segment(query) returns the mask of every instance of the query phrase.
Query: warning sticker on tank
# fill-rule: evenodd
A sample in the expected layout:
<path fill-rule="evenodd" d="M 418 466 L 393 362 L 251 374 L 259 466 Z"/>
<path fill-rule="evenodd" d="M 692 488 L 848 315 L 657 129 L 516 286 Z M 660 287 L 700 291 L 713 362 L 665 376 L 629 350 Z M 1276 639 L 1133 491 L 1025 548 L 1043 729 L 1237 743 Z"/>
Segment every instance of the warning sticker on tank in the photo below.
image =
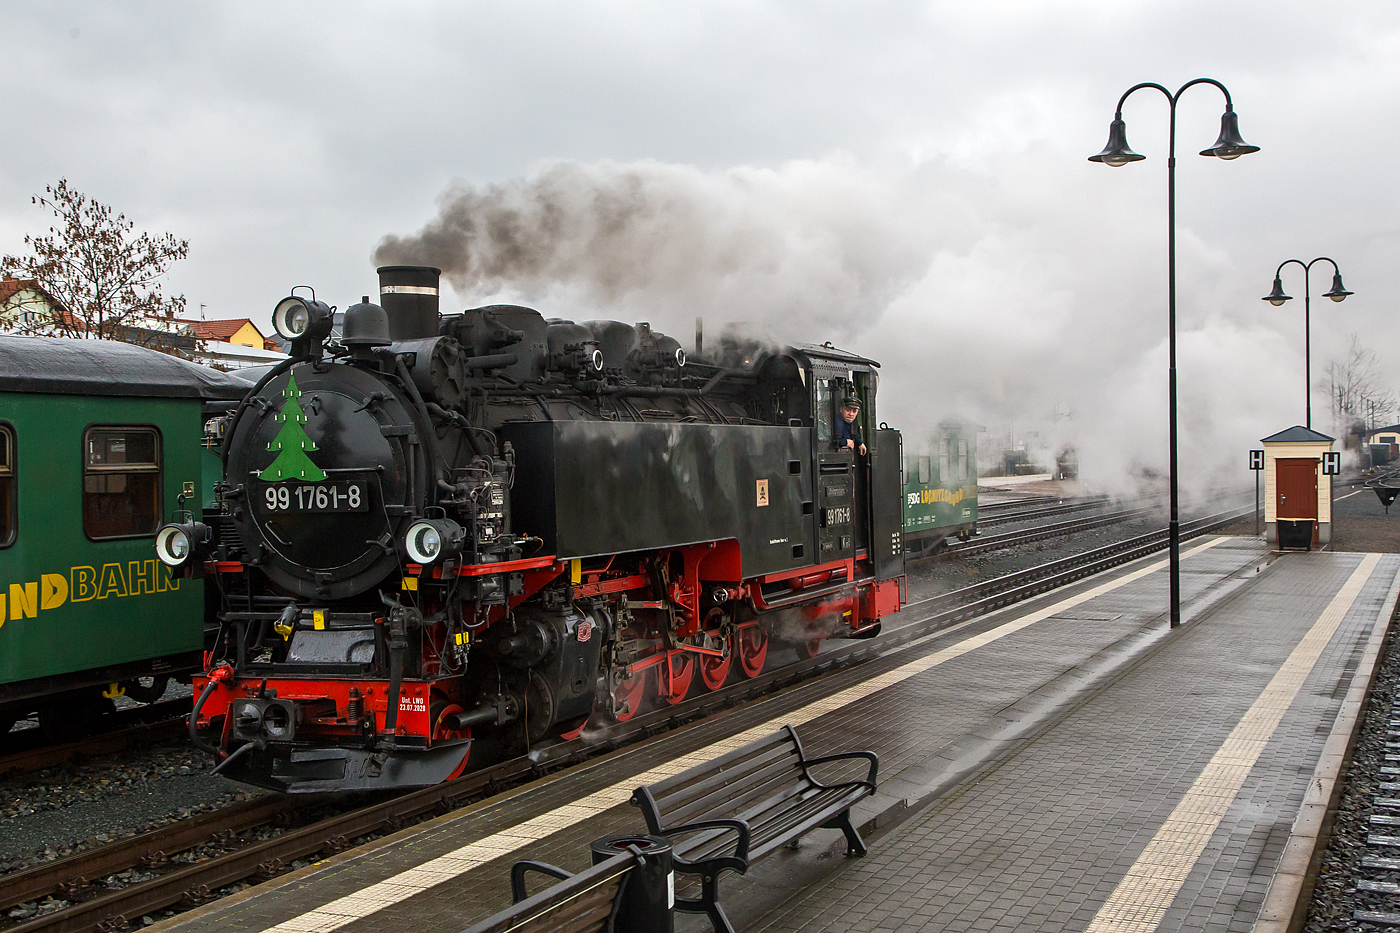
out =
<path fill-rule="evenodd" d="M 769 503 L 769 479 L 760 479 L 756 481 L 756 503 L 758 507 L 766 507 Z"/>

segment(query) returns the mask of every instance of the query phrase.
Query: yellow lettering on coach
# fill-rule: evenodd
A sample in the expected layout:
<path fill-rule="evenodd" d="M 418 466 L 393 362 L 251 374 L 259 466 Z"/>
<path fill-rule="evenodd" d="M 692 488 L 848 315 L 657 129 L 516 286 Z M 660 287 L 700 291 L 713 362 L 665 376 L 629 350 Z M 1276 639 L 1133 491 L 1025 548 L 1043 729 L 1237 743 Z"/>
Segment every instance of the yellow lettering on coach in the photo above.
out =
<path fill-rule="evenodd" d="M 70 577 L 71 585 L 70 594 L 73 602 L 82 602 L 94 599 L 97 595 L 97 588 L 96 584 L 97 576 L 95 569 L 90 566 L 79 566 L 71 568 Z"/>
<path fill-rule="evenodd" d="M 121 565 L 116 563 L 108 563 L 103 566 L 100 579 L 97 586 L 97 599 L 104 599 L 110 596 L 126 596 L 128 592 L 125 579 L 123 575 Z"/>
<path fill-rule="evenodd" d="M 14 583 L 9 586 L 10 617 L 12 621 L 24 618 L 32 618 L 37 617 L 39 605 L 39 586 L 37 582 L 20 584 Z"/>
<path fill-rule="evenodd" d="M 128 595 L 139 595 L 143 593 L 149 593 L 153 594 L 159 592 L 157 584 L 158 572 L 155 559 L 129 562 L 127 578 L 129 585 Z"/>
<path fill-rule="evenodd" d="M 40 608 L 45 610 L 60 608 L 68 598 L 69 588 L 68 580 L 61 574 L 42 574 L 41 579 L 41 593 Z"/>

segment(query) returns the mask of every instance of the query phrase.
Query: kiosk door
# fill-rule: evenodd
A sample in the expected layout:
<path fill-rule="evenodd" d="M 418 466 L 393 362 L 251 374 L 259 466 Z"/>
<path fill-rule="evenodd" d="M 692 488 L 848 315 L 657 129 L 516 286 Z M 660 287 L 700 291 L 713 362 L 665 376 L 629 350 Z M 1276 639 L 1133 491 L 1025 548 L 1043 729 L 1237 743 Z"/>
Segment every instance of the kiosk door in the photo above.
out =
<path fill-rule="evenodd" d="M 1278 541 L 1281 547 L 1309 548 L 1317 541 L 1318 499 L 1317 460 L 1312 458 L 1281 458 L 1275 461 L 1277 500 Z"/>

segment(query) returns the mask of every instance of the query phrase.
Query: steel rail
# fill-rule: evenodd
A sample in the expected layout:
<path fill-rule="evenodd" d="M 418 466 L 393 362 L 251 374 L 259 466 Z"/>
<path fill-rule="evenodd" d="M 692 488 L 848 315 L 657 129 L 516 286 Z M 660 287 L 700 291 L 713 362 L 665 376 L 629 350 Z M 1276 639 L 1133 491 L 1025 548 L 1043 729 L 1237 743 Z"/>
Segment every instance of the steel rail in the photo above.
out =
<path fill-rule="evenodd" d="M 239 832 L 268 822 L 285 813 L 304 808 L 309 801 L 285 797 L 264 797 L 233 805 L 205 814 L 26 870 L 5 875 L 0 890 L 0 909 L 85 886 L 98 879 L 145 863 L 157 862 L 171 854 L 213 841 L 226 834 Z"/>
<path fill-rule="evenodd" d="M 1063 497 L 1044 495 L 1037 495 L 996 502 L 984 503 L 979 502 L 979 513 L 995 513 L 1063 501 Z"/>
<path fill-rule="evenodd" d="M 808 680 L 908 648 L 911 643 L 947 627 L 1164 549 L 1168 532 L 1163 530 L 910 604 L 926 614 L 876 638 L 844 641 L 821 654 L 703 695 L 676 706 L 659 709 L 609 727 L 607 737 L 599 742 L 579 738 L 538 747 L 532 752 L 441 785 L 420 789 L 308 825 L 74 906 L 8 928 L 5 933 L 86 933 L 120 928 L 130 919 L 180 903 L 196 906 L 220 888 L 253 877 L 272 878 L 293 860 L 348 847 L 348 840 L 373 833 L 398 831 L 416 818 L 444 814 L 464 804 L 614 750 L 628 742 L 658 734 Z M 1200 536 L 1252 513 L 1252 507 L 1230 510 L 1184 524 L 1181 538 Z"/>
<path fill-rule="evenodd" d="M 1142 507 L 1086 518 L 1082 518 L 988 536 L 972 541 L 951 545 L 941 551 L 939 555 L 969 555 L 1066 535 L 1081 531 L 1132 520 L 1161 510 L 1157 507 Z"/>
<path fill-rule="evenodd" d="M 160 704 L 161 710 L 149 705 L 123 712 L 144 713 L 146 717 L 126 717 L 131 718 L 149 718 L 152 714 L 173 717 L 162 721 L 140 724 L 73 742 L 56 745 L 41 745 L 0 756 L 0 776 L 27 773 L 60 765 L 77 759 L 117 753 L 132 747 L 152 744 L 183 736 L 187 730 L 185 722 L 192 705 L 191 698 L 187 697 Z"/>
<path fill-rule="evenodd" d="M 1016 511 L 997 512 L 990 516 L 984 516 L 979 508 L 978 525 L 983 526 L 999 525 L 1018 521 L 1029 520 L 1060 514 L 1067 514 L 1101 507 L 1108 503 L 1108 496 L 1087 498 L 1050 506 L 1034 507 Z"/>

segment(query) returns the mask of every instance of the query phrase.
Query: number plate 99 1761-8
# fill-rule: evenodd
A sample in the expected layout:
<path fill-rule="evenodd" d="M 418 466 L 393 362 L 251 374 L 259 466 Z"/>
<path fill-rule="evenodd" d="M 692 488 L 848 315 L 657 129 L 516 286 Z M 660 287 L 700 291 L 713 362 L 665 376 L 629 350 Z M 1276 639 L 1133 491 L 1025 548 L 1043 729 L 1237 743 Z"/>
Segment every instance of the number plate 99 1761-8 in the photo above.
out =
<path fill-rule="evenodd" d="M 369 507 L 366 483 L 360 481 L 336 481 L 324 483 L 294 483 L 270 484 L 262 487 L 259 505 L 269 513 L 323 512 L 354 512 L 367 511 Z"/>

